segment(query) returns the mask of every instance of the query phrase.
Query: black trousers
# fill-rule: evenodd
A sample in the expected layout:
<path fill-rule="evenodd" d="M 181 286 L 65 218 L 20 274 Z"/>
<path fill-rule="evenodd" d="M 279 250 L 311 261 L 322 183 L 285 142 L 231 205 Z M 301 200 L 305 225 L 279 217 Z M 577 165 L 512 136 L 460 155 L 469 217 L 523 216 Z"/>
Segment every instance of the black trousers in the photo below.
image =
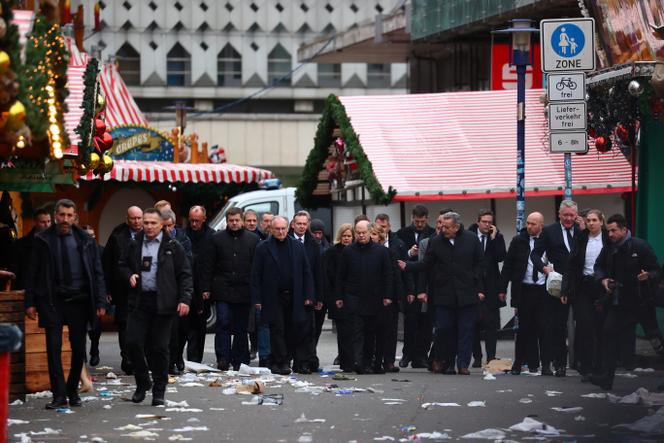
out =
<path fill-rule="evenodd" d="M 423 312 L 423 303 L 416 300 L 411 304 L 404 303 L 404 342 L 402 352 L 402 358 L 409 361 L 426 360 L 432 343 L 433 336 L 432 315 L 428 311 Z"/>
<path fill-rule="evenodd" d="M 552 360 L 555 368 L 566 368 L 568 352 L 567 345 L 567 328 L 569 313 L 569 305 L 561 303 L 559 298 L 551 296 L 547 293 L 548 298 L 547 303 L 549 306 L 549 314 L 552 318 L 551 332 Z"/>
<path fill-rule="evenodd" d="M 354 362 L 353 339 L 353 327 L 352 322 L 349 318 L 345 317 L 335 319 L 335 322 L 337 334 L 338 355 L 341 369 L 349 371 L 353 369 Z"/>
<path fill-rule="evenodd" d="M 317 344 L 318 338 L 316 333 L 319 319 L 318 318 L 319 312 L 312 308 L 314 307 L 306 306 L 305 311 L 306 319 L 298 328 L 300 331 L 304 349 L 302 359 L 298 358 L 296 363 L 294 363 L 294 367 L 298 367 L 301 360 L 305 367 L 317 372 L 319 367 L 319 360 L 317 356 Z M 320 325 L 322 329 L 322 321 Z"/>
<path fill-rule="evenodd" d="M 574 300 L 573 309 L 575 324 L 575 341 L 574 345 L 575 353 L 575 359 L 578 364 L 579 371 L 584 374 L 596 371 L 600 365 L 600 335 L 601 315 L 597 310 L 594 304 L 600 293 L 601 289 L 591 276 L 581 282 L 580 289 L 576 295 Z"/>
<path fill-rule="evenodd" d="M 102 330 L 101 325 L 101 319 L 95 316 L 92 326 L 88 332 L 88 336 L 90 340 L 90 356 L 99 356 L 99 343 L 101 335 Z"/>
<path fill-rule="evenodd" d="M 605 306 L 605 315 L 602 329 L 601 348 L 602 372 L 614 375 L 617 364 L 617 361 L 620 355 L 620 344 L 623 337 L 627 335 L 632 335 L 637 321 L 637 314 L 634 310 L 619 306 Z"/>
<path fill-rule="evenodd" d="M 210 311 L 210 304 L 206 300 L 201 313 L 191 310 L 188 316 L 180 318 L 179 327 L 180 334 L 179 337 L 179 355 L 183 354 L 185 344 L 187 347 L 187 360 L 200 363 L 203 360 L 206 334 L 206 327 L 207 321 Z"/>
<path fill-rule="evenodd" d="M 498 330 L 500 327 L 499 307 L 490 307 L 485 303 L 481 303 L 478 307 L 478 320 L 476 325 L 473 346 L 473 358 L 481 362 L 482 356 L 482 352 L 480 336 L 482 330 L 484 333 L 485 349 L 487 361 L 494 359 L 496 357 L 496 353 Z"/>
<path fill-rule="evenodd" d="M 66 303 L 56 296 L 54 302 L 59 324 L 45 328 L 47 358 L 50 384 L 54 399 L 62 399 L 66 396 L 76 394 L 86 353 L 86 339 L 87 325 L 90 312 L 90 306 L 88 301 Z M 71 361 L 69 374 L 66 383 L 65 382 L 61 359 L 62 355 L 62 335 L 63 325 L 67 325 L 71 350 Z"/>
<path fill-rule="evenodd" d="M 184 344 L 180 345 L 180 339 L 181 335 L 180 325 L 181 321 L 183 321 L 181 317 L 176 316 L 171 327 L 171 333 L 169 343 L 169 366 L 183 365 L 183 361 L 182 354 Z"/>
<path fill-rule="evenodd" d="M 384 326 L 383 329 L 385 337 L 382 363 L 389 364 L 394 364 L 396 359 L 396 353 L 398 329 L 398 316 L 399 312 L 397 303 L 393 303 L 387 307 L 383 307 L 383 312 L 381 313 L 382 321 Z"/>
<path fill-rule="evenodd" d="M 118 331 L 118 339 L 122 361 L 129 362 L 131 361 L 128 354 L 127 350 L 126 341 L 126 337 L 127 319 L 128 309 L 126 303 L 121 305 L 115 305 L 115 321 L 117 325 Z"/>
<path fill-rule="evenodd" d="M 277 302 L 277 314 L 275 319 L 270 325 L 270 333 L 271 359 L 273 364 L 278 365 L 290 365 L 291 357 L 294 361 L 293 366 L 298 367 L 306 366 L 309 361 L 307 360 L 310 356 L 310 343 L 308 340 L 309 333 L 306 328 L 312 329 L 312 323 L 308 320 L 303 323 L 295 323 L 293 320 L 293 306 L 292 298 L 288 297 L 284 297 Z"/>
<path fill-rule="evenodd" d="M 386 337 L 381 315 L 367 315 L 351 314 L 351 320 L 354 365 L 366 368 L 373 364 L 377 366 L 382 363 L 384 358 L 385 340 Z"/>
<path fill-rule="evenodd" d="M 551 332 L 553 320 L 551 312 L 551 303 L 549 299 L 560 302 L 549 295 L 543 285 L 528 285 L 524 284 L 518 310 L 519 328 L 517 332 L 516 356 L 515 358 L 518 363 L 527 363 L 530 369 L 538 368 L 540 364 L 545 365 L 550 364 L 553 358 L 551 338 Z"/>
<path fill-rule="evenodd" d="M 177 314 L 161 315 L 157 313 L 156 302 L 157 293 L 144 293 L 140 295 L 139 305 L 129 313 L 127 324 L 127 342 L 129 354 L 134 366 L 134 372 L 137 386 L 145 386 L 150 382 L 149 369 L 152 373 L 153 385 L 153 393 L 164 395 L 168 381 L 169 345 L 172 326 Z M 150 355 L 149 368 L 146 358 L 146 352 Z"/>

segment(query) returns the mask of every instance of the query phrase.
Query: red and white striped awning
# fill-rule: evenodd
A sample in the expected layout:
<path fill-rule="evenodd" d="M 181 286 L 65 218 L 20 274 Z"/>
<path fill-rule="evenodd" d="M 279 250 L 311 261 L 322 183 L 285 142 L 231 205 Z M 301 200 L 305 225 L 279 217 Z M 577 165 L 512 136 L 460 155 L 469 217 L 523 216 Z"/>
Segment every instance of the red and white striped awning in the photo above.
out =
<path fill-rule="evenodd" d="M 255 183 L 273 176 L 271 171 L 258 168 L 225 163 L 221 164 L 204 164 L 176 163 L 157 161 L 115 160 L 113 170 L 101 178 L 95 177 L 90 173 L 80 179 L 88 181 L 104 179 L 104 181 L 115 180 L 121 182 L 147 182 L 170 183 Z"/>
<path fill-rule="evenodd" d="M 148 121 L 138 107 L 128 90 L 115 65 L 110 63 L 100 65 L 100 88 L 106 100 L 105 122 L 110 129 L 124 125 L 147 125 Z M 80 136 L 73 131 L 78 125 L 83 114 L 81 106 L 83 100 L 84 86 L 84 74 L 89 58 L 88 54 L 79 51 L 72 38 L 66 37 L 65 41 L 70 57 L 67 73 L 69 95 L 65 101 L 69 110 L 64 116 L 65 127 L 70 139 L 71 147 L 64 154 L 76 155 Z"/>
<path fill-rule="evenodd" d="M 377 96 L 339 96 L 362 147 L 373 167 L 374 174 L 385 191 L 390 185 L 398 191 L 395 200 L 411 200 L 493 198 L 514 197 L 516 185 L 516 91 L 483 91 L 471 92 Z M 545 90 L 528 90 L 526 94 L 526 191 L 529 196 L 561 194 L 564 184 L 563 154 L 549 154 L 548 130 L 543 104 L 538 100 Z M 594 150 L 583 156 L 573 155 L 573 188 L 575 194 L 628 191 L 631 181 L 631 166 L 621 153 L 598 154 Z"/>

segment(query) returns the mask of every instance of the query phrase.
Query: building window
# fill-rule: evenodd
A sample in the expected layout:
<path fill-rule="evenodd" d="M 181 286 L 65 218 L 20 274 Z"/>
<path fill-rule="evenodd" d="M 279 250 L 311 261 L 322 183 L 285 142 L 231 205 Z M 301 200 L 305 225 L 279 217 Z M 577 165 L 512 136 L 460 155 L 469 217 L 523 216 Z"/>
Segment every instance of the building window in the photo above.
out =
<path fill-rule="evenodd" d="M 318 64 L 318 87 L 330 87 L 335 88 L 341 86 L 341 64 Z"/>
<path fill-rule="evenodd" d="M 191 55 L 177 42 L 167 54 L 167 86 L 189 86 L 191 82 Z"/>
<path fill-rule="evenodd" d="M 273 50 L 268 55 L 268 84 L 279 86 L 289 86 L 291 82 L 290 74 L 291 70 L 291 55 L 281 44 L 277 44 Z"/>
<path fill-rule="evenodd" d="M 229 43 L 218 53 L 217 64 L 217 70 L 218 74 L 217 79 L 217 84 L 220 86 L 240 86 L 242 78 L 242 65 L 241 56 Z"/>
<path fill-rule="evenodd" d="M 116 53 L 116 58 L 119 71 L 124 81 L 128 85 L 140 85 L 140 54 L 128 43 L 124 43 Z"/>
<path fill-rule="evenodd" d="M 390 88 L 390 64 L 367 64 L 367 88 Z"/>

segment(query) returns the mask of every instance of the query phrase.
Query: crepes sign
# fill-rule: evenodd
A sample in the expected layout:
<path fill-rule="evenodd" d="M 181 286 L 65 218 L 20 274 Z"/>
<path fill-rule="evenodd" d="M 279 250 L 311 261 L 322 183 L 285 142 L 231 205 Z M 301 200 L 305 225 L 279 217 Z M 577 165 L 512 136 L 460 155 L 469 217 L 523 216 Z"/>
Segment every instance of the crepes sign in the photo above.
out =
<path fill-rule="evenodd" d="M 163 134 L 155 130 L 141 126 L 131 126 L 114 127 L 111 132 L 114 141 L 110 153 L 113 158 L 126 160 L 159 161 L 173 161 L 174 146 L 171 140 Z"/>

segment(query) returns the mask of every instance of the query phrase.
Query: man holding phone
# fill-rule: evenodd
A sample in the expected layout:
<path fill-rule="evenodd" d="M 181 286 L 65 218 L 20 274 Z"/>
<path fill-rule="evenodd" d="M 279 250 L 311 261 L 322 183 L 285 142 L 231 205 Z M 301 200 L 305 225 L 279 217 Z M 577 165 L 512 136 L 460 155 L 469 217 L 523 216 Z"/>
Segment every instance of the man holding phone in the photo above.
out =
<path fill-rule="evenodd" d="M 164 396 L 168 380 L 169 348 L 172 326 L 178 314 L 180 317 L 188 315 L 193 287 L 190 262 L 186 258 L 184 248 L 162 226 L 161 214 L 157 209 L 149 208 L 143 212 L 143 230 L 130 245 L 127 256 L 120 267 L 130 286 L 128 301 L 129 312 L 127 324 L 127 341 L 136 379 L 136 390 L 132 397 L 133 403 L 140 403 L 145 399 L 146 391 L 152 388 L 152 406 L 165 405 Z M 145 354 L 146 343 L 150 346 L 150 368 L 154 382 L 154 386 L 150 379 Z"/>
<path fill-rule="evenodd" d="M 494 215 L 492 211 L 484 209 L 478 213 L 477 223 L 470 226 L 469 232 L 476 234 L 483 251 L 483 258 L 481 276 L 484 284 L 485 298 L 480 301 L 478 319 L 474 336 L 473 351 L 473 367 L 482 367 L 482 354 L 480 336 L 480 331 L 484 331 L 485 339 L 486 363 L 496 358 L 497 334 L 500 324 L 499 308 L 505 306 L 505 295 L 499 292 L 500 278 L 499 263 L 505 259 L 506 253 L 505 240 L 494 224 Z"/>

